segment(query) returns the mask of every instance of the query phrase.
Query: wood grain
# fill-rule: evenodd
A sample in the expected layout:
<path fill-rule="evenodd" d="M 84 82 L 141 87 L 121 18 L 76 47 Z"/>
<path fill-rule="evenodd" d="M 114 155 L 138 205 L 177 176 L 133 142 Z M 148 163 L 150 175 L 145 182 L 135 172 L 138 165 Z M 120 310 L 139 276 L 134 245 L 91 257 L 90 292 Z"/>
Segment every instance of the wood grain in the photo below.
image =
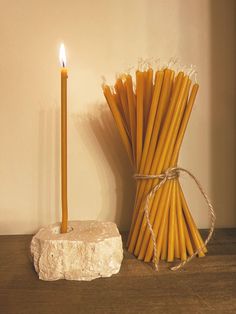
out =
<path fill-rule="evenodd" d="M 29 251 L 29 246 L 32 236 L 27 235 L 11 236 L 0 236 L 0 314 L 42 314 L 105 313 L 204 313 L 236 313 L 236 229 L 217 229 L 209 248 L 209 252 L 205 258 L 196 258 L 180 271 L 172 273 L 168 268 L 172 263 L 160 262 L 160 270 L 157 274 L 150 265 L 139 261 L 125 250 L 124 255 L 125 256 L 120 273 L 110 278 L 98 279 L 91 282 L 81 282 L 60 280 L 55 282 L 44 282 L 39 280 L 30 260 Z M 206 231 L 200 232 L 205 236 Z M 124 234 L 124 242 L 126 237 Z"/>

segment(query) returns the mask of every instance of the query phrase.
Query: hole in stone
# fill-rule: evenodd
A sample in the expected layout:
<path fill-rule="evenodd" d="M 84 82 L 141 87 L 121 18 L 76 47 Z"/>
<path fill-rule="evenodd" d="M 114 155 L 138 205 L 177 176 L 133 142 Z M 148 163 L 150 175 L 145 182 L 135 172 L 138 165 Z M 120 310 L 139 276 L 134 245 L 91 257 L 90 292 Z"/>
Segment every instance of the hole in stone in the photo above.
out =
<path fill-rule="evenodd" d="M 52 233 L 55 234 L 61 234 L 60 230 L 60 226 L 57 226 L 52 228 Z M 70 232 L 73 231 L 73 227 L 69 226 L 68 225 L 67 232 L 68 233 Z"/>

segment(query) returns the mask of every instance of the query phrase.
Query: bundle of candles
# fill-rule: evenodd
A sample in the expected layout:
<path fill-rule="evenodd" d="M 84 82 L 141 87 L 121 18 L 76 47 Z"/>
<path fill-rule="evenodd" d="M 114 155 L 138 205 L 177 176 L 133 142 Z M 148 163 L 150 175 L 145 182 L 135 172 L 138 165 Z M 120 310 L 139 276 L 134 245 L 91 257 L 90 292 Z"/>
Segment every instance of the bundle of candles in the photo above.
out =
<path fill-rule="evenodd" d="M 177 175 L 163 184 L 152 194 L 153 189 L 161 180 L 161 176 L 166 170 L 177 166 L 180 149 L 196 96 L 199 87 L 197 83 L 192 82 L 190 72 L 188 74 L 183 71 L 176 72 L 168 67 L 155 71 L 149 67 L 144 70 L 139 69 L 135 72 L 136 80 L 129 74 L 122 74 L 117 78 L 114 86 L 103 85 L 103 91 L 115 121 L 124 145 L 137 177 L 136 196 L 131 225 L 127 244 L 129 252 L 133 253 L 138 259 L 148 262 L 155 258 L 159 260 L 173 261 L 177 258 L 184 262 L 197 251 L 198 256 L 204 256 L 207 250 L 190 212 Z M 148 217 L 145 213 L 145 207 L 148 203 Z"/>

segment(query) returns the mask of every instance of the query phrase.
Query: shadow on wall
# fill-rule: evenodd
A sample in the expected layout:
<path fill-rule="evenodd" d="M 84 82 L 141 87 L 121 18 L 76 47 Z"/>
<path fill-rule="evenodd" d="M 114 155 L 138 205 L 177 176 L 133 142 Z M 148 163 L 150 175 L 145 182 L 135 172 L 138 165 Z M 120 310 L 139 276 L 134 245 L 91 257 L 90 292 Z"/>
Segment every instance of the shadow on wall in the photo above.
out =
<path fill-rule="evenodd" d="M 77 115 L 76 119 L 81 131 L 82 128 L 87 137 L 82 137 L 86 142 L 86 146 L 88 147 L 92 154 L 94 162 L 102 164 L 96 164 L 96 169 L 100 178 L 101 184 L 100 188 L 103 201 L 102 207 L 109 213 L 109 209 L 114 207 L 114 204 L 108 194 L 109 188 L 109 179 L 105 173 L 104 175 L 104 159 L 100 157 L 101 151 L 105 159 L 114 176 L 115 182 L 115 191 L 109 191 L 113 194 L 115 194 L 116 205 L 114 210 L 115 214 L 114 220 L 117 224 L 120 230 L 124 231 L 128 230 L 130 225 L 133 206 L 134 206 L 135 186 L 132 176 L 133 175 L 131 167 L 129 163 L 127 155 L 125 151 L 112 116 L 106 104 L 96 104 L 93 113 L 89 113 Z M 97 219 L 104 219 L 105 210 L 100 213 Z M 94 141 L 98 144 L 94 148 Z M 96 158 L 96 154 L 99 154 L 98 158 Z"/>
<path fill-rule="evenodd" d="M 38 176 L 37 211 L 38 215 L 37 220 L 40 227 L 56 221 L 59 221 L 60 217 L 60 150 L 59 142 L 60 140 L 60 116 L 59 109 L 55 106 L 50 106 L 46 108 L 41 108 L 39 112 L 38 129 Z"/>
<path fill-rule="evenodd" d="M 236 187 L 235 183 L 236 169 L 236 141 L 235 137 L 236 133 L 236 76 L 235 72 L 236 68 L 236 0 L 215 0 L 211 2 L 211 36 L 212 40 L 211 47 L 211 73 L 212 77 L 211 94 L 211 127 L 212 163 L 211 161 L 212 195 L 216 209 L 218 227 L 232 226 L 236 227 Z"/>

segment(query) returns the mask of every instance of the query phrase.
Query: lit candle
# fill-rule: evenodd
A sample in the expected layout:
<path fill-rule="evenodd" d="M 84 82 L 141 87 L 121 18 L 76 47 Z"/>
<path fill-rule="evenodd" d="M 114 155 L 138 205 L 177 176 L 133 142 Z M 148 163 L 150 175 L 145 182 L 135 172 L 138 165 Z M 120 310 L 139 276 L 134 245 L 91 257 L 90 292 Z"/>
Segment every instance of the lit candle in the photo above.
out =
<path fill-rule="evenodd" d="M 66 57 L 64 44 L 61 44 L 60 51 L 60 55 L 59 55 L 61 66 L 61 190 L 62 212 L 62 216 L 61 233 L 67 233 L 68 216 L 68 212 L 67 189 L 67 78 Z"/>

